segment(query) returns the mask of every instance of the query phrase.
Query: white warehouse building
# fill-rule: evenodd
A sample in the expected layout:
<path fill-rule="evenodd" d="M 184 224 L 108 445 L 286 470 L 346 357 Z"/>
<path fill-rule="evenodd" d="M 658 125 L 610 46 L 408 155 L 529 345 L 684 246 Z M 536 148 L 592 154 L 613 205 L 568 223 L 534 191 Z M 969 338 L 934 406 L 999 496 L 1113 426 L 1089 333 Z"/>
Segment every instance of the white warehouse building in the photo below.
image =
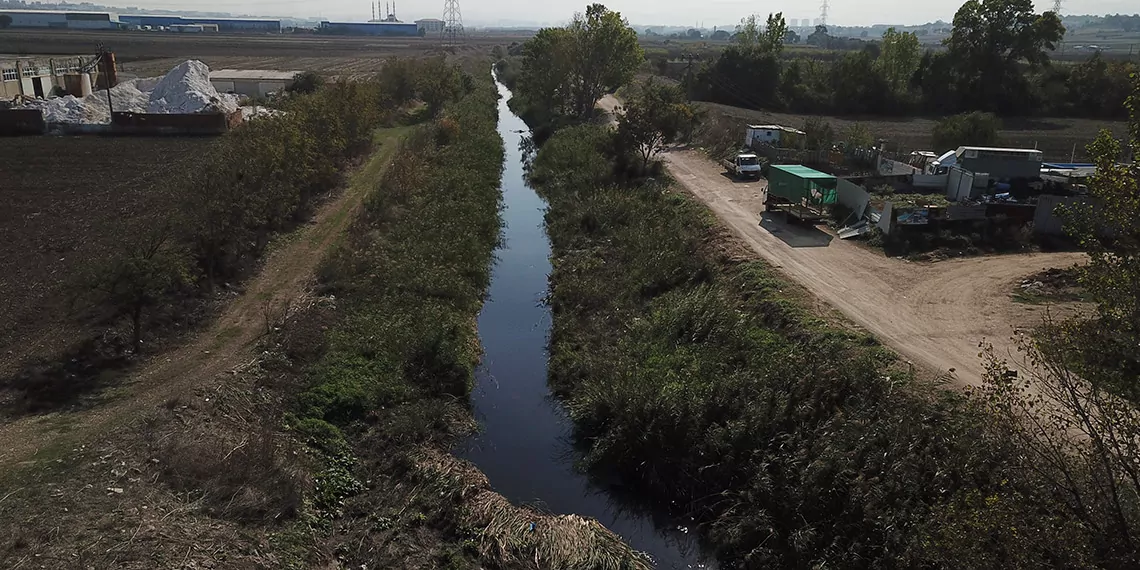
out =
<path fill-rule="evenodd" d="M 10 28 L 49 28 L 72 29 L 115 29 L 120 27 L 117 15 L 103 12 L 55 11 L 30 10 L 0 10 L 0 14 L 5 15 L 11 18 Z"/>

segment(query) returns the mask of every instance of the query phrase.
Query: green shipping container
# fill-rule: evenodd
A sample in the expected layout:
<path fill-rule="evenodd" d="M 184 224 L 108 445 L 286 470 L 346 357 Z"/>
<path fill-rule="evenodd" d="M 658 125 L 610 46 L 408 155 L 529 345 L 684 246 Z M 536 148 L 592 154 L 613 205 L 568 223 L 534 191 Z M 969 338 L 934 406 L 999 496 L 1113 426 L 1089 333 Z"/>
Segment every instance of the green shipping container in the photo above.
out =
<path fill-rule="evenodd" d="M 778 196 L 794 203 L 800 203 L 806 199 L 807 204 L 816 205 L 829 205 L 837 203 L 837 181 L 835 177 L 801 165 L 771 165 L 768 176 L 768 193 L 774 196 Z"/>

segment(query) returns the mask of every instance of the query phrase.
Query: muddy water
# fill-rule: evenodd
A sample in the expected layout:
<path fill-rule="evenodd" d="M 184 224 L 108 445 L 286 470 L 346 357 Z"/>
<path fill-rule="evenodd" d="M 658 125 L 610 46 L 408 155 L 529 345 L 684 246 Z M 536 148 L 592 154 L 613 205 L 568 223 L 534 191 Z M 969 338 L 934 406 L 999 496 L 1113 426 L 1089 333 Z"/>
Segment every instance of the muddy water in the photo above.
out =
<path fill-rule="evenodd" d="M 474 462 L 487 475 L 494 489 L 516 504 L 531 504 L 557 514 L 576 514 L 593 517 L 627 541 L 634 548 L 651 556 L 658 568 L 712 568 L 711 563 L 700 556 L 695 539 L 682 522 L 671 521 L 624 502 L 591 484 L 585 475 L 574 469 L 575 453 L 570 442 L 570 422 L 561 404 L 551 396 L 547 384 L 547 345 L 551 322 L 550 310 L 542 302 L 548 287 L 550 246 L 542 224 L 545 204 L 525 182 L 520 142 L 530 130 L 506 105 L 511 92 L 500 84 L 499 127 L 507 151 L 502 186 L 505 204 L 503 246 L 498 252 L 489 297 L 477 322 L 485 352 L 472 400 L 482 431 L 458 451 L 458 455 Z"/>

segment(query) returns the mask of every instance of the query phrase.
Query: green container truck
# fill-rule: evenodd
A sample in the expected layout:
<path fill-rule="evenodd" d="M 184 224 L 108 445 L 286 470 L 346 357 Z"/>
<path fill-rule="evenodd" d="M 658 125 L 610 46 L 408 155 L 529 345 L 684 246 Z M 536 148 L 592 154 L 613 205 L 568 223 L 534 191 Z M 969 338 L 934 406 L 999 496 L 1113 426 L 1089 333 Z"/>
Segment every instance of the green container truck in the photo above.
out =
<path fill-rule="evenodd" d="M 816 222 L 825 218 L 827 206 L 837 204 L 837 178 L 801 165 L 772 165 L 769 169 L 767 194 L 765 204 L 768 211 L 785 211 L 790 217 L 807 222 Z"/>

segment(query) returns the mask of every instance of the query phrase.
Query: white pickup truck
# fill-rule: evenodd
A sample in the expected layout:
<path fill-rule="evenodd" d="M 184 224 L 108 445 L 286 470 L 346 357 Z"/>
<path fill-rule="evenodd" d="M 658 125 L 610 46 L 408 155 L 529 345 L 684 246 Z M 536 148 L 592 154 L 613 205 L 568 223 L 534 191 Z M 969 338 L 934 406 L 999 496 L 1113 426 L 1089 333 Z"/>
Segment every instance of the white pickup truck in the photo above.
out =
<path fill-rule="evenodd" d="M 722 163 L 725 167 L 728 173 L 734 177 L 740 179 L 748 178 L 759 179 L 761 172 L 761 166 L 757 155 L 750 153 L 741 153 L 732 158 L 722 160 Z"/>

